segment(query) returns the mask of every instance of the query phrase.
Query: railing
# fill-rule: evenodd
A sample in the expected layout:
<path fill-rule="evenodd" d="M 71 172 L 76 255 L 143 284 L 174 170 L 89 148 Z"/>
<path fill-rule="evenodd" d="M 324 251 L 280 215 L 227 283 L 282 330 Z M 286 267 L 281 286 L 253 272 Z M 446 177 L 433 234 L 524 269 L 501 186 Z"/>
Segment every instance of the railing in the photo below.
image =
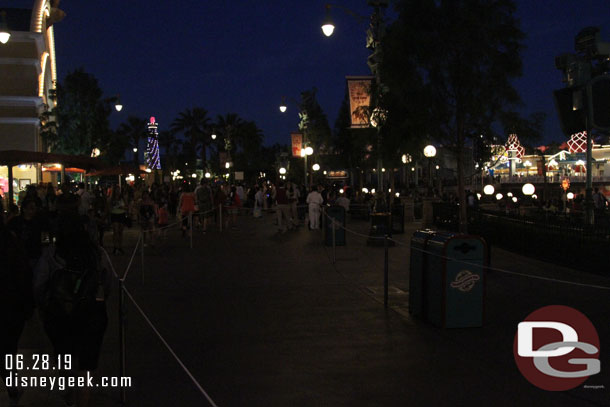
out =
<path fill-rule="evenodd" d="M 501 212 L 482 210 L 468 210 L 468 233 L 482 235 L 489 243 L 512 250 L 521 254 L 539 258 L 558 264 L 598 273 L 608 274 L 604 253 L 610 251 L 610 221 L 607 213 L 597 213 L 598 221 L 594 226 L 585 225 L 580 218 L 567 217 L 563 215 L 541 212 L 532 212 L 526 216 L 510 215 Z M 434 223 L 437 228 L 456 231 L 458 224 L 458 206 L 437 202 L 433 207 L 434 215 Z"/>
<path fill-rule="evenodd" d="M 494 181 L 501 184 L 510 183 L 515 183 L 520 184 L 529 183 L 540 184 L 544 183 L 544 177 L 539 175 L 521 176 L 514 175 L 512 176 L 498 176 L 494 177 Z M 568 177 L 572 183 L 584 183 L 586 179 L 585 174 L 580 174 L 578 175 L 571 175 Z M 560 183 L 564 176 L 556 174 L 547 175 L 547 183 Z M 610 176 L 604 176 L 592 176 L 592 182 L 606 182 L 610 183 Z"/>

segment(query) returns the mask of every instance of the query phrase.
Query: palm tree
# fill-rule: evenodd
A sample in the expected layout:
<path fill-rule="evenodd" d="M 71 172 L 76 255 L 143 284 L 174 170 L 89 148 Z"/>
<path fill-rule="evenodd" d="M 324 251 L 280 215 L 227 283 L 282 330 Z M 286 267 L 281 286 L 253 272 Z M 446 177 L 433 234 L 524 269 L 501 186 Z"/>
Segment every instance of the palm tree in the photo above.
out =
<path fill-rule="evenodd" d="M 224 149 L 228 154 L 228 159 L 231 160 L 231 150 L 233 150 L 240 138 L 239 134 L 244 121 L 235 113 L 229 113 L 224 116 L 218 115 L 215 126 L 224 141 Z"/>
<path fill-rule="evenodd" d="M 175 163 L 176 153 L 177 148 L 176 147 L 180 144 L 176 137 L 175 133 L 168 131 L 160 131 L 158 137 L 160 149 L 161 148 L 164 150 L 165 166 L 161 166 L 164 168 L 169 167 L 173 167 Z"/>
<path fill-rule="evenodd" d="M 121 124 L 117 130 L 117 134 L 127 139 L 133 147 L 138 148 L 140 143 L 140 139 L 146 139 L 148 134 L 147 121 L 143 119 L 133 116 L 129 116 L 126 122 Z M 139 164 L 139 155 L 136 151 L 134 154 L 134 163 L 137 167 Z"/>
<path fill-rule="evenodd" d="M 206 152 L 210 142 L 209 132 L 210 128 L 210 119 L 207 117 L 208 111 L 202 108 L 196 107 L 192 109 L 187 109 L 179 114 L 178 118 L 173 121 L 170 127 L 171 131 L 175 134 L 182 133 L 189 143 L 187 153 L 196 160 L 199 147 L 201 147 L 201 157 L 204 168 L 206 165 Z"/>

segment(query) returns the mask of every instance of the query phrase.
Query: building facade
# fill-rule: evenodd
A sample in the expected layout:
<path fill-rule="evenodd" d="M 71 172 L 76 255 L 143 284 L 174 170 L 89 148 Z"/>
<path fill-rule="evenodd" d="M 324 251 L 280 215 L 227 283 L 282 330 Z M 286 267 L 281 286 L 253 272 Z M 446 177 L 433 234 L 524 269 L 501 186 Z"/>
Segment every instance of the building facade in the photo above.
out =
<path fill-rule="evenodd" d="M 56 7 L 58 0 L 34 0 L 31 8 L 3 8 L 8 28 L 11 35 L 7 44 L 0 44 L 0 109 L 0 151 L 13 150 L 43 152 L 45 147 L 40 135 L 40 115 L 47 107 L 52 110 L 54 102 L 49 96 L 55 88 L 57 81 L 57 73 L 53 24 L 61 20 L 65 14 Z M 40 164 L 32 163 L 13 167 L 13 184 L 15 193 L 29 183 L 42 181 L 42 173 Z M 0 187 L 3 193 L 8 191 L 8 168 L 0 165 Z"/>

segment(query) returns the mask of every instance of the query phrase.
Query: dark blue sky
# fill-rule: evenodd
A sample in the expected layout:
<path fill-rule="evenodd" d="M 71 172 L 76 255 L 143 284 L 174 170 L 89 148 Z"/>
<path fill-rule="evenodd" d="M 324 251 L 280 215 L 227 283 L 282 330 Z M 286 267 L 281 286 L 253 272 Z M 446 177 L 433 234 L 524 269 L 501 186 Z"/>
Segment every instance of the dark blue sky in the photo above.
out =
<path fill-rule="evenodd" d="M 364 46 L 366 27 L 338 9 L 332 10 L 337 29 L 330 39 L 323 36 L 319 27 L 324 15 L 324 0 L 261 0 L 203 1 L 199 0 L 161 1 L 111 0 L 103 1 L 63 0 L 60 6 L 68 16 L 56 26 L 56 46 L 60 81 L 69 71 L 81 66 L 96 76 L 108 97 L 119 92 L 125 106 L 123 112 L 113 114 L 112 124 L 116 126 L 126 115 L 156 116 L 162 131 L 185 108 L 202 106 L 214 116 L 234 111 L 247 120 L 254 120 L 266 135 L 266 144 L 276 142 L 289 143 L 289 131 L 295 129 L 298 119 L 294 105 L 289 105 L 288 113 L 282 114 L 277 109 L 283 95 L 298 99 L 301 91 L 317 86 L 319 101 L 333 126 L 345 89 L 345 75 L 369 75 L 366 59 L 368 52 Z M 554 68 L 554 57 L 565 52 L 573 52 L 573 38 L 581 28 L 590 25 L 601 26 L 603 39 L 610 41 L 610 5 L 607 0 L 518 0 L 518 12 L 522 29 L 528 36 L 523 54 L 524 74 L 515 84 L 524 99 L 524 112 L 545 111 L 548 115 L 545 128 L 545 140 L 563 139 L 554 109 L 551 90 L 561 87 L 562 74 Z M 372 12 L 364 0 L 339 2 L 365 17 Z"/>

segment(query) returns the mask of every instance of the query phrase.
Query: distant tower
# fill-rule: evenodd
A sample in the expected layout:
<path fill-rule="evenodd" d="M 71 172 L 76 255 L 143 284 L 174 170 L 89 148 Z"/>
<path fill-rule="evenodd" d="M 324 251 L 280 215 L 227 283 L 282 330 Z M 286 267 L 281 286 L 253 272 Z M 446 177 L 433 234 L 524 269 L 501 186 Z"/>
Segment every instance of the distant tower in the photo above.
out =
<path fill-rule="evenodd" d="M 158 122 L 157 124 L 154 115 L 150 120 L 148 124 L 148 135 L 146 155 L 146 160 L 148 168 L 152 170 L 156 170 L 161 169 L 160 159 L 159 155 L 158 136 Z"/>

